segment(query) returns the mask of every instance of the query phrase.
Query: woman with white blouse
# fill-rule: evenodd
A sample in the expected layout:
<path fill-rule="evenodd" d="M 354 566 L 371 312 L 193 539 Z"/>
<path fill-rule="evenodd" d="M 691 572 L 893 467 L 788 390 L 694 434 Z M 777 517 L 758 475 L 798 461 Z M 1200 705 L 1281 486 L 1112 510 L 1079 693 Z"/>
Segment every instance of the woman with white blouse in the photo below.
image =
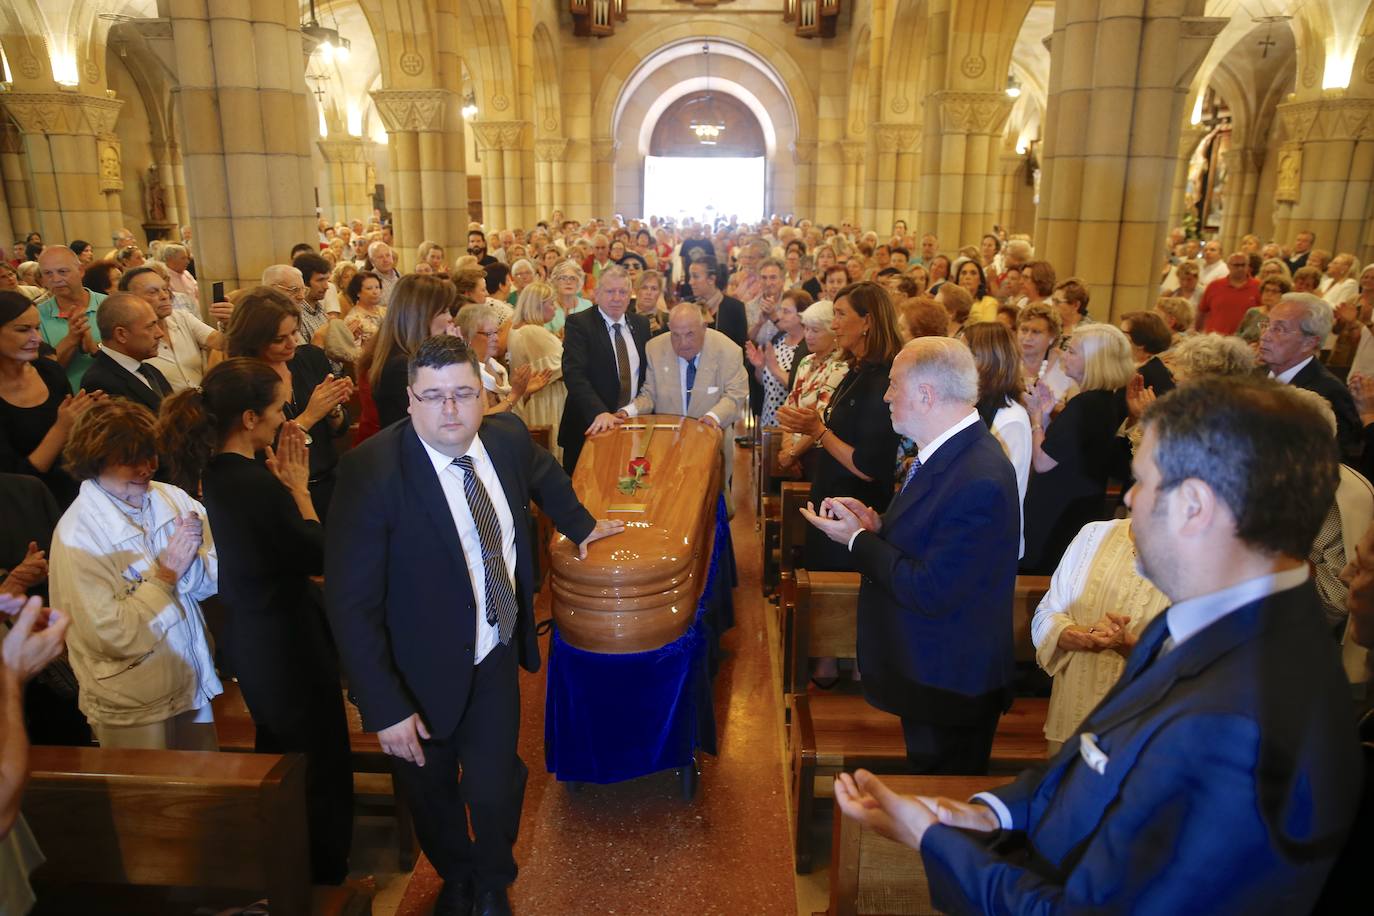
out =
<path fill-rule="evenodd" d="M 998 321 L 970 323 L 963 328 L 963 339 L 973 354 L 979 377 L 979 398 L 976 408 L 984 423 L 1001 445 L 1015 471 L 1019 500 L 1023 504 L 1030 475 L 1032 454 L 1032 437 L 1029 415 L 1024 405 L 1025 393 L 1019 350 L 1011 331 Z M 1024 521 L 1021 539 L 1019 557 L 1024 554 Z"/>

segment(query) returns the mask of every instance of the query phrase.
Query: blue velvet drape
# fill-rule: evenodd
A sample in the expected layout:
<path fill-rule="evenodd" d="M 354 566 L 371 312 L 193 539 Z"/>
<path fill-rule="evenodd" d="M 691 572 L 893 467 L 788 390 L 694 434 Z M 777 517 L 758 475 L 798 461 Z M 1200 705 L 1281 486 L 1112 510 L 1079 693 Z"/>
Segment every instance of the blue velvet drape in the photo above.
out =
<path fill-rule="evenodd" d="M 549 647 L 545 729 L 546 767 L 561 781 L 611 783 L 689 764 L 696 749 L 716 753 L 716 730 L 712 692 L 718 636 L 733 625 L 732 589 L 737 579 L 724 499 L 718 504 L 714 545 L 705 589 L 693 625 L 677 640 L 657 650 L 628 654 L 603 654 L 576 649 L 562 640 L 555 625 Z"/>

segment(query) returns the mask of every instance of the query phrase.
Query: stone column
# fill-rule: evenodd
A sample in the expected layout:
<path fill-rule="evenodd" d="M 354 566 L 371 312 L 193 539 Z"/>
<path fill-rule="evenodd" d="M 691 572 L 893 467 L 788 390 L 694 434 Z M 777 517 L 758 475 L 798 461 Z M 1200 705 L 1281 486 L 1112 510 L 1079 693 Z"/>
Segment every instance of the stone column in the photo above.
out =
<path fill-rule="evenodd" d="M 374 190 L 369 181 L 369 171 L 374 161 L 374 142 L 365 138 L 348 137 L 318 140 L 318 146 L 326 163 L 330 197 L 335 211 L 330 215 L 331 221 L 349 220 L 355 218 L 367 220 L 371 215 Z"/>
<path fill-rule="evenodd" d="M 28 164 L 33 224 L 20 231 L 40 231 L 47 240 L 89 239 L 98 247 L 103 247 L 120 221 L 122 180 L 119 142 L 113 130 L 122 101 L 111 97 L 86 96 L 72 91 L 9 92 L 0 94 L 0 102 L 18 127 Z"/>
<path fill-rule="evenodd" d="M 482 177 L 483 222 L 489 232 L 514 227 L 519 221 L 524 204 L 521 199 L 520 151 L 522 137 L 529 122 L 521 121 L 473 121 L 472 125 L 481 155 Z"/>
<path fill-rule="evenodd" d="M 177 79 L 173 89 L 193 230 L 200 287 L 207 298 L 213 281 L 224 281 L 229 289 L 258 284 L 263 268 L 287 259 L 292 245 L 316 239 L 311 148 L 315 124 L 304 80 L 304 59 L 297 4 L 283 0 L 261 0 L 249 5 L 183 0 L 163 6 L 170 16 L 150 40 Z"/>
<path fill-rule="evenodd" d="M 1144 0 L 1123 0 L 1109 4 L 1057 4 L 1055 9 L 1050 88 L 1044 128 L 1043 185 L 1035 235 L 1038 254 L 1055 264 L 1059 274 L 1083 277 L 1094 300 L 1093 317 L 1104 321 L 1124 312 L 1151 307 L 1157 289 L 1156 254 L 1168 230 L 1170 200 L 1189 83 L 1226 19 L 1203 18 L 1204 0 L 1181 0 L 1170 5 Z"/>
<path fill-rule="evenodd" d="M 1226 185 L 1224 189 L 1224 215 L 1221 236 L 1224 252 L 1229 253 L 1235 250 L 1244 234 L 1255 231 L 1254 220 L 1259 181 L 1264 157 L 1263 149 L 1233 148 L 1224 153 L 1227 170 Z M 1257 232 L 1263 239 L 1268 233 Z"/>
<path fill-rule="evenodd" d="M 10 226 L 9 232 L 0 236 L 0 242 L 8 243 L 28 233 L 37 222 L 30 198 L 25 163 L 23 138 L 16 126 L 7 119 L 0 119 L 0 182 L 3 186 L 3 196 L 6 206 L 6 220 Z"/>
<path fill-rule="evenodd" d="M 1279 151 L 1275 238 L 1288 244 L 1298 231 L 1310 230 L 1316 234 L 1318 247 L 1335 252 L 1363 253 L 1367 242 L 1366 223 L 1374 190 L 1374 99 L 1333 97 L 1281 104 L 1278 109 L 1286 139 Z"/>
<path fill-rule="evenodd" d="M 1189 124 L 1180 128 L 1180 134 L 1174 171 L 1169 213 L 1169 228 L 1182 225 L 1187 214 L 1186 205 L 1187 178 L 1192 154 L 1207 132 L 1207 127 Z"/>
<path fill-rule="evenodd" d="M 919 232 L 919 228 L 912 223 L 917 217 L 919 193 L 919 175 L 922 134 L 919 126 L 909 125 L 900 128 L 899 143 L 896 159 L 895 210 L 895 218 L 906 219 L 908 228 Z"/>
<path fill-rule="evenodd" d="M 873 195 L 867 202 L 868 217 L 865 221 L 865 226 L 877 231 L 882 240 L 895 218 L 897 185 L 897 156 L 901 141 L 902 128 L 898 125 L 880 124 L 876 126 L 876 167 L 869 182 Z"/>
<path fill-rule="evenodd" d="M 618 141 L 613 138 L 595 138 L 591 142 L 594 182 L 594 207 L 595 213 L 608 219 L 614 210 L 615 172 L 616 155 L 619 147 Z"/>
<path fill-rule="evenodd" d="M 563 209 L 566 202 L 564 161 L 569 147 L 569 139 L 560 137 L 539 139 L 535 145 L 537 168 L 536 220 L 545 218 L 556 209 Z"/>
<path fill-rule="evenodd" d="M 390 167 L 396 189 L 391 204 L 396 247 L 408 257 L 424 241 L 435 241 L 447 247 L 465 247 L 467 221 L 465 172 L 455 169 L 453 150 L 461 158 L 464 143 L 459 94 L 443 89 L 388 89 L 370 93 L 389 135 Z"/>
<path fill-rule="evenodd" d="M 997 202 L 988 198 L 989 159 L 1000 148 L 1001 134 L 1013 102 L 1002 91 L 938 91 L 928 97 L 925 116 L 932 121 L 927 128 L 928 139 L 939 146 L 927 153 L 927 177 L 931 176 L 930 166 L 933 160 L 936 180 L 925 184 L 924 190 L 929 196 L 923 202 L 922 231 L 934 231 L 948 251 L 965 244 L 974 244 L 981 235 L 989 231 Z"/>
<path fill-rule="evenodd" d="M 799 216 L 815 219 L 816 203 L 816 174 L 815 163 L 818 145 L 816 141 L 797 140 L 793 145 L 792 151 L 796 172 L 796 193 L 794 199 L 794 212 Z"/>
<path fill-rule="evenodd" d="M 860 209 L 863 198 L 864 176 L 864 162 L 867 146 L 866 141 L 852 140 L 839 143 L 844 164 L 842 175 L 840 220 L 860 221 Z"/>

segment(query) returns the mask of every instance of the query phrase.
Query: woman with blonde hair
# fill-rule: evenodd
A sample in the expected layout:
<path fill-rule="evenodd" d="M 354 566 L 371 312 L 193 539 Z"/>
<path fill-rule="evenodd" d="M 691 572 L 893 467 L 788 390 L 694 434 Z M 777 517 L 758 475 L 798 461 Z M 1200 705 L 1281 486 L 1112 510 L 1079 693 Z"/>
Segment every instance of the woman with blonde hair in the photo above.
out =
<path fill-rule="evenodd" d="M 563 333 L 563 328 L 567 317 L 592 307 L 592 303 L 581 295 L 582 286 L 585 280 L 585 273 L 580 265 L 573 259 L 567 259 L 557 264 L 550 272 L 549 283 L 554 289 L 557 296 L 559 308 L 554 317 L 546 326 L 550 331 L 561 337 Z"/>
<path fill-rule="evenodd" d="M 513 411 L 527 397 L 542 389 L 547 383 L 551 374 L 547 369 L 535 371 L 527 364 L 510 374 L 498 359 L 498 342 L 500 335 L 501 317 L 495 307 L 482 303 L 473 303 L 462 306 L 455 319 L 457 329 L 477 358 L 483 386 L 487 394 L 485 414 Z"/>
<path fill-rule="evenodd" d="M 416 251 L 419 262 L 428 264 L 434 274 L 444 273 L 447 269 L 444 263 L 444 248 L 436 242 L 427 240 L 421 243 Z"/>
<path fill-rule="evenodd" d="M 409 404 L 407 366 L 410 357 L 424 340 L 433 335 L 453 332 L 452 313 L 457 301 L 456 291 L 450 282 L 431 276 L 408 275 L 402 277 L 393 288 L 390 303 L 378 329 L 359 361 L 358 376 L 362 413 L 355 445 L 380 429 L 407 416 Z"/>
<path fill-rule="evenodd" d="M 535 280 L 524 287 L 517 301 L 513 325 L 508 335 L 507 351 L 512 371 L 517 373 L 527 365 L 531 372 L 548 372 L 548 383 L 515 407 L 516 412 L 528 426 L 546 426 L 550 428 L 550 451 L 558 462 L 562 460 L 561 449 L 557 444 L 558 428 L 567 394 L 562 377 L 561 363 L 563 351 L 562 341 L 546 327 L 558 308 L 556 294 L 549 284 Z"/>
<path fill-rule="evenodd" d="M 667 331 L 668 309 L 664 297 L 665 280 L 663 274 L 655 270 L 646 270 L 640 273 L 634 288 L 633 306 L 635 311 L 649 318 L 651 337 Z"/>
<path fill-rule="evenodd" d="M 1021 309 L 1017 316 L 1016 331 L 1026 392 L 1034 392 L 1042 382 L 1050 389 L 1058 403 L 1064 402 L 1072 393 L 1074 386 L 1073 380 L 1065 373 L 1063 352 L 1059 347 L 1061 332 L 1061 320 L 1058 310 L 1048 304 L 1036 303 Z"/>
<path fill-rule="evenodd" d="M 1025 501 L 1025 550 L 1023 572 L 1046 575 L 1053 572 L 1069 543 L 1085 523 L 1105 517 L 1104 506 L 1107 479 L 1112 466 L 1117 431 L 1125 417 L 1125 389 L 1137 372 L 1128 337 L 1113 325 L 1101 323 L 1079 326 L 1064 352 L 1064 371 L 1079 387 L 1079 392 L 1068 401 L 1050 427 L 1048 420 L 1058 400 L 1043 380 L 1032 393 L 1029 408 L 1032 436 L 1032 474 Z"/>

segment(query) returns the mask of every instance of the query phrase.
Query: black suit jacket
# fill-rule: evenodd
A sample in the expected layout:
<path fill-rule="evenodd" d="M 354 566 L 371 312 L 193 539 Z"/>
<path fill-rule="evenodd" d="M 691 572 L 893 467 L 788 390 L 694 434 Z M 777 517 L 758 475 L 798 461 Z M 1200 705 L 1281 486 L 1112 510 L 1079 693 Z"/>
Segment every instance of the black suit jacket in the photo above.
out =
<path fill-rule="evenodd" d="M 1291 273 L 1296 273 L 1296 271 L 1306 266 L 1311 250 L 1284 260 L 1284 262 L 1288 267 Z"/>
<path fill-rule="evenodd" d="M 1348 388 L 1315 357 L 1291 379 L 1294 386 L 1312 391 L 1326 398 L 1330 403 L 1336 416 L 1338 437 L 1344 461 L 1353 465 L 1358 463 L 1363 449 L 1363 433 L 1358 411 Z"/>
<path fill-rule="evenodd" d="M 729 338 L 743 350 L 747 339 L 748 329 L 747 313 L 744 304 L 734 297 L 724 296 L 715 316 L 714 328 Z M 747 357 L 745 361 L 747 366 Z"/>
<path fill-rule="evenodd" d="M 30 542 L 36 542 L 40 550 L 49 551 L 54 529 L 62 514 L 52 494 L 40 479 L 31 475 L 0 473 L 0 517 L 6 521 L 0 528 L 0 582 L 8 571 L 23 562 Z M 47 595 L 47 586 L 45 582 L 31 593 Z"/>
<path fill-rule="evenodd" d="M 122 397 L 141 404 L 157 415 L 163 398 L 171 393 L 171 387 L 161 372 L 153 366 L 144 363 L 144 367 L 152 377 L 153 383 L 161 390 L 155 391 L 134 373 L 128 371 L 103 351 L 98 351 L 82 378 L 81 387 L 87 391 L 102 391 L 112 397 Z"/>
<path fill-rule="evenodd" d="M 1002 448 L 982 422 L 976 422 L 944 442 L 888 506 L 879 534 L 861 532 L 854 541 L 851 555 L 862 580 L 859 602 L 857 651 L 864 693 L 872 705 L 907 718 L 939 725 L 966 725 L 974 718 L 1001 711 L 1004 689 L 1010 684 L 1014 668 L 1012 613 L 1020 532 L 1020 504 L 1015 473 Z"/>
<path fill-rule="evenodd" d="M 367 730 L 380 730 L 419 712 L 434 736 L 450 734 L 463 716 L 473 676 L 476 626 L 474 586 L 469 577 L 456 525 L 432 463 L 409 419 L 387 427 L 342 458 L 326 538 L 325 576 L 327 609 L 338 648 Z M 495 466 L 515 523 L 516 565 L 515 575 L 519 612 L 513 638 L 521 665 L 532 672 L 540 666 L 533 616 L 535 558 L 529 519 L 531 497 L 567 538 L 580 543 L 595 528 L 595 521 L 578 501 L 565 474 L 547 451 L 534 445 L 524 424 L 510 413 L 485 417 L 479 435 Z"/>
<path fill-rule="evenodd" d="M 585 430 L 599 413 L 613 413 L 618 409 L 619 379 L 615 352 L 600 309 L 592 308 L 569 316 L 565 325 L 564 353 L 562 366 L 567 395 L 559 429 L 558 443 L 564 450 L 564 468 L 574 469 L 584 441 Z M 650 326 L 647 317 L 626 311 L 624 318 L 639 356 L 638 386 L 642 385 L 647 367 L 645 348 L 650 337 Z"/>

